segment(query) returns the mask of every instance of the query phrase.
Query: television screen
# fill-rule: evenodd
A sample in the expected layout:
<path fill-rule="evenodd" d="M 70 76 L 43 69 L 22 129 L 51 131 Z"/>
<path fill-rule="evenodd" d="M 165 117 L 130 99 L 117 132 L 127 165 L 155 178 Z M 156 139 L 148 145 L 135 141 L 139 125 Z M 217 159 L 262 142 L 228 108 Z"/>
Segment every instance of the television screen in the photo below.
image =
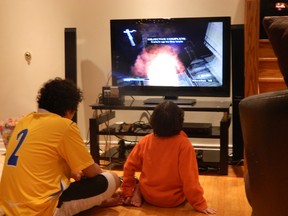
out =
<path fill-rule="evenodd" d="M 160 96 L 174 98 L 181 96 L 214 96 L 225 97 L 230 96 L 230 17 L 200 17 L 196 18 L 142 19 L 130 19 L 110 20 L 111 40 L 112 70 L 112 85 L 118 86 L 122 95 Z"/>

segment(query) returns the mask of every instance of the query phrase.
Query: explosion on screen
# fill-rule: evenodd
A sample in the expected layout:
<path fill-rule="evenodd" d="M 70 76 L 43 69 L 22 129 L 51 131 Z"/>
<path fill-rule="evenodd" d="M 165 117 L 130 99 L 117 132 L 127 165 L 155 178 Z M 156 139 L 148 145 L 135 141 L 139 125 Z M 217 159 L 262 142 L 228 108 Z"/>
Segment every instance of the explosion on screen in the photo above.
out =
<path fill-rule="evenodd" d="M 153 45 L 146 48 L 142 52 L 137 58 L 132 70 L 133 75 L 139 77 L 148 78 L 149 85 L 166 86 L 177 86 L 179 82 L 178 74 L 184 72 L 184 66 L 178 58 L 178 50 L 170 46 Z"/>

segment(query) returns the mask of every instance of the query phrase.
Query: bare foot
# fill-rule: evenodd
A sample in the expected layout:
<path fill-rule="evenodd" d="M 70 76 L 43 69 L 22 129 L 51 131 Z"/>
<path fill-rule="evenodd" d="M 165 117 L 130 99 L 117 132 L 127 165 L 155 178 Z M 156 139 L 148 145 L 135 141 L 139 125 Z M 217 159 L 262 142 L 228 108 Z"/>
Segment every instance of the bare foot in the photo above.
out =
<path fill-rule="evenodd" d="M 139 186 L 139 184 L 137 184 L 135 189 L 133 193 L 133 196 L 131 198 L 131 202 L 130 200 L 131 205 L 138 207 L 140 207 L 142 204 L 142 199 L 141 192 Z"/>
<path fill-rule="evenodd" d="M 103 207 L 110 207 L 120 205 L 122 205 L 124 201 L 122 196 L 121 192 L 117 191 L 119 192 L 115 192 L 112 197 L 108 199 L 103 201 L 100 206 Z"/>

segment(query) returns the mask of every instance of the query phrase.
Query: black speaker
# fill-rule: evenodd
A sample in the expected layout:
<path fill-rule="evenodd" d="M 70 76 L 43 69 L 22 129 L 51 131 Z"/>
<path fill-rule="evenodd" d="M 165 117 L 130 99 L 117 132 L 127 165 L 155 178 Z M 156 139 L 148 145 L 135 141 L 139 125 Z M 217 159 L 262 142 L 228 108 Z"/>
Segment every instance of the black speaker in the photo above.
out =
<path fill-rule="evenodd" d="M 76 85 L 77 83 L 77 48 L 76 43 L 77 37 L 76 32 L 76 28 L 65 28 L 65 78 L 68 79 L 72 80 Z M 73 120 L 73 121 L 77 122 L 77 114 L 75 114 Z"/>
<path fill-rule="evenodd" d="M 77 83 L 77 52 L 76 41 L 77 37 L 76 32 L 76 28 L 65 28 L 65 78 L 67 78 Z"/>
<path fill-rule="evenodd" d="M 241 127 L 239 113 L 239 103 L 244 97 L 245 92 L 244 63 L 244 24 L 237 25 L 231 25 L 231 43 L 232 51 L 231 49 L 232 59 L 232 123 L 233 121 L 232 128 L 233 154 L 232 160 L 235 162 L 240 162 L 243 158 L 243 140 Z"/>

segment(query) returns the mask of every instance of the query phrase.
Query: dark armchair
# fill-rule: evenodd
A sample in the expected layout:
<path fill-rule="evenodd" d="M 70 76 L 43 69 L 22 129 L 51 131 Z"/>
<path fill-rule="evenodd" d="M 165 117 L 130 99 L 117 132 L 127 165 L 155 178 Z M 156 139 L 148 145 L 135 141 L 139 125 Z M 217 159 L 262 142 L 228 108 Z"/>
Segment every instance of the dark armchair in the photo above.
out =
<path fill-rule="evenodd" d="M 245 176 L 246 192 L 247 197 L 252 209 L 252 216 L 288 216 L 288 90 L 282 90 L 273 92 L 265 93 L 244 98 L 239 104 L 240 114 L 240 119 L 245 149 L 245 156 L 247 164 L 247 175 Z M 288 16 L 282 17 L 268 17 L 264 18 L 263 23 L 274 51 L 277 57 L 280 70 L 284 78 L 286 85 L 288 84 Z"/>
<path fill-rule="evenodd" d="M 244 142 L 248 173 L 246 177 L 246 192 L 248 200 L 253 210 L 252 216 L 288 216 L 288 90 L 281 91 L 265 93 L 245 98 L 240 103 L 240 117 Z"/>

